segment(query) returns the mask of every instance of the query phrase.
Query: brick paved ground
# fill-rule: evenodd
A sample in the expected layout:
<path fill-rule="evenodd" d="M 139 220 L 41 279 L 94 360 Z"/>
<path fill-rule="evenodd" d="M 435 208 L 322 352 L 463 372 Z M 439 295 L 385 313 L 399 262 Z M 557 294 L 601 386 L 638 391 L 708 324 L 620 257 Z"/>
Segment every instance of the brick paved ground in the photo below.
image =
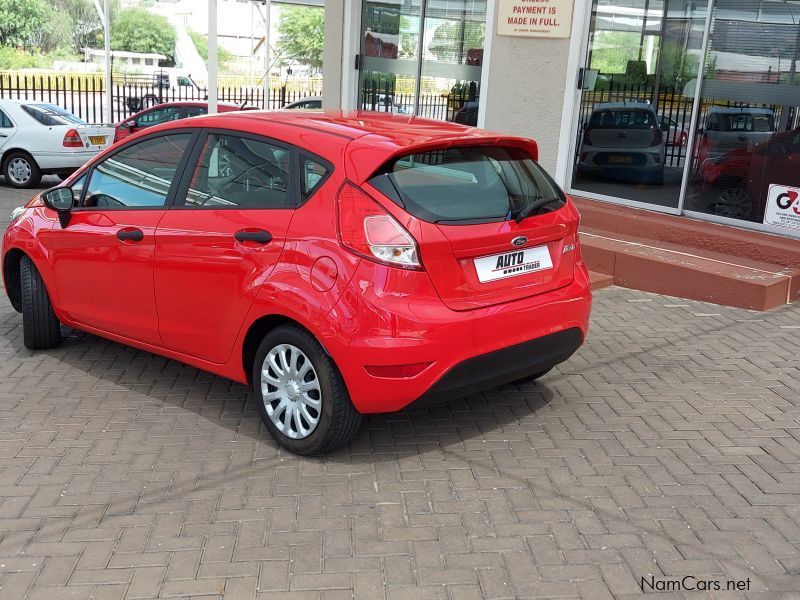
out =
<path fill-rule="evenodd" d="M 800 305 L 763 315 L 613 288 L 597 294 L 592 334 L 582 352 L 539 385 L 509 386 L 446 405 L 369 418 L 351 448 L 323 459 L 300 459 L 278 450 L 260 425 L 255 405 L 244 387 L 155 356 L 72 331 L 58 350 L 32 353 L 22 346 L 21 318 L 0 295 L 0 598 L 193 598 L 321 599 L 632 598 L 641 596 L 638 578 L 652 574 L 664 580 L 689 574 L 723 582 L 751 578 L 751 593 L 716 593 L 715 598 L 800 598 Z M 0 186 L 0 211 L 16 203 L 8 189 Z M 647 593 L 658 599 L 710 596 Z"/>

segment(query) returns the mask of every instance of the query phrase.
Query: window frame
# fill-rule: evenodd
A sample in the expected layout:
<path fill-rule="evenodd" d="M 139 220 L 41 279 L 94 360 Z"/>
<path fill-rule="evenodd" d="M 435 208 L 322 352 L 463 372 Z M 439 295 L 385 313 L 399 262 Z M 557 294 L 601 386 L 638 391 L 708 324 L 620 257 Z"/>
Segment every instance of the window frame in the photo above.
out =
<path fill-rule="evenodd" d="M 1 114 L 10 125 L 2 125 L 2 121 L 0 118 L 0 129 L 16 129 L 16 125 L 14 121 L 11 117 L 6 109 L 0 108 L 0 116 Z"/>
<path fill-rule="evenodd" d="M 122 144 L 112 152 L 104 155 L 81 174 L 81 177 L 86 176 L 86 182 L 81 193 L 78 206 L 73 207 L 72 212 L 111 211 L 166 210 L 172 207 L 175 199 L 178 184 L 182 181 L 188 159 L 194 150 L 201 130 L 189 128 L 176 128 L 147 134 Z M 171 183 L 164 204 L 157 206 L 99 207 L 95 206 L 88 207 L 83 205 L 87 191 L 96 167 L 134 145 L 162 137 L 166 137 L 180 134 L 190 134 L 186 149 L 176 168 L 176 174 Z"/>
<path fill-rule="evenodd" d="M 287 142 L 262 135 L 244 131 L 219 128 L 202 128 L 188 157 L 179 185 L 175 191 L 174 201 L 170 209 L 205 211 L 220 210 L 224 211 L 237 210 L 247 211 L 260 210 L 272 211 L 279 210 L 296 210 L 302 206 L 311 199 L 333 173 L 333 166 L 331 162 L 325 159 Z M 198 165 L 200 157 L 208 140 L 211 135 L 237 137 L 271 145 L 287 150 L 290 154 L 290 168 L 292 172 L 286 194 L 287 201 L 285 206 L 278 207 L 260 206 L 242 206 L 238 205 L 206 207 L 185 204 L 190 184 Z M 301 155 L 306 158 L 320 163 L 329 171 L 315 187 L 312 193 L 305 198 L 301 192 Z"/>

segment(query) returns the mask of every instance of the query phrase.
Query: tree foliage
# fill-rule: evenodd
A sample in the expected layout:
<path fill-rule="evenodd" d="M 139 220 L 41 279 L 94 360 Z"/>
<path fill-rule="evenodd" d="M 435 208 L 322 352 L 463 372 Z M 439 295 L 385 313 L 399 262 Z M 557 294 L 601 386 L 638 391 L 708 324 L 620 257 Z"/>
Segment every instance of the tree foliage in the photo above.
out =
<path fill-rule="evenodd" d="M 198 53 L 204 61 L 208 62 L 208 37 L 193 30 L 188 30 L 188 33 Z M 218 45 L 217 51 L 218 67 L 221 68 L 225 66 L 235 58 L 233 54 L 223 47 Z"/>
<path fill-rule="evenodd" d="M 459 21 L 449 20 L 444 22 L 435 29 L 429 50 L 441 62 L 459 63 L 463 61 L 469 50 L 483 49 L 485 34 L 485 23 L 476 21 Z"/>
<path fill-rule="evenodd" d="M 136 8 L 121 10 L 112 22 L 111 43 L 112 49 L 143 53 L 156 53 L 166 55 L 168 63 L 174 63 L 175 46 L 176 36 L 174 28 L 165 17 L 150 13 L 145 10 Z"/>
<path fill-rule="evenodd" d="M 47 19 L 49 7 L 44 0 L 0 0 L 0 45 L 11 46 L 30 46 L 34 37 L 43 27 Z"/>
<path fill-rule="evenodd" d="M 321 69 L 322 65 L 324 34 L 324 10 L 320 8 L 297 6 L 286 6 L 281 8 L 278 25 L 279 37 L 278 43 L 283 56 L 315 69 Z"/>

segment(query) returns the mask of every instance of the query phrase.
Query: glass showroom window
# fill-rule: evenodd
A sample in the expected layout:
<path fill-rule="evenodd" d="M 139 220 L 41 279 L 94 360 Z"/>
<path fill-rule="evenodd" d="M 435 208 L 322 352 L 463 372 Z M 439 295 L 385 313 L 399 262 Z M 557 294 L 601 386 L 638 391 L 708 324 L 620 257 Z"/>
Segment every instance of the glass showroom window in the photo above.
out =
<path fill-rule="evenodd" d="M 684 209 L 713 219 L 800 236 L 800 71 L 800 0 L 715 0 L 713 8 L 705 71 Z"/>
<path fill-rule="evenodd" d="M 476 125 L 486 19 L 486 0 L 392 0 L 380 1 L 366 0 L 363 4 L 361 50 L 359 58 L 359 102 L 362 109 L 409 114 Z"/>
<path fill-rule="evenodd" d="M 575 143 L 572 190 L 588 196 L 645 205 L 670 212 L 678 213 L 694 103 L 694 91 L 701 66 L 706 14 L 705 2 L 694 0 L 630 0 L 624 3 L 613 0 L 593 0 L 587 57 L 582 74 L 582 86 Z"/>

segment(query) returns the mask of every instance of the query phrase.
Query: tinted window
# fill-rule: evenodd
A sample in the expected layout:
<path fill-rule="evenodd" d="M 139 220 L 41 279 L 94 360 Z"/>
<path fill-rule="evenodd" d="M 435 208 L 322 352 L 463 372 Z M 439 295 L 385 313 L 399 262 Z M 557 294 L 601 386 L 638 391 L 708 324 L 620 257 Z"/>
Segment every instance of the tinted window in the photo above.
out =
<path fill-rule="evenodd" d="M 564 196 L 549 176 L 522 149 L 495 147 L 471 147 L 432 151 L 403 157 L 389 164 L 370 180 L 371 184 L 412 214 L 426 221 L 486 221 L 507 220 L 524 211 L 534 215 L 541 210 L 550 210 L 564 206 Z"/>
<path fill-rule="evenodd" d="M 759 132 L 763 133 L 775 131 L 774 118 L 773 114 L 765 114 L 742 113 L 740 114 L 712 114 L 709 118 L 708 131 L 733 132 Z"/>
<path fill-rule="evenodd" d="M 95 166 L 90 176 L 84 199 L 84 206 L 107 208 L 142 207 L 154 207 L 164 205 L 179 163 L 187 147 L 191 134 L 185 133 L 152 138 L 129 146 Z"/>
<path fill-rule="evenodd" d="M 640 110 L 601 110 L 593 113 L 589 124 L 592 129 L 649 129 L 657 125 L 654 115 L 650 111 Z"/>
<path fill-rule="evenodd" d="M 291 178 L 291 151 L 262 141 L 230 135 L 210 134 L 205 142 L 187 194 L 186 205 L 201 208 L 216 208 L 234 206 L 272 208 L 282 208 L 292 206 L 288 191 Z"/>
<path fill-rule="evenodd" d="M 181 108 L 177 107 L 165 107 L 163 108 L 157 108 L 142 114 L 136 120 L 138 127 L 148 127 L 170 121 L 181 119 Z"/>
<path fill-rule="evenodd" d="M 309 158 L 301 158 L 302 175 L 301 180 L 301 191 L 304 200 L 310 197 L 322 183 L 324 179 L 330 171 L 327 167 L 319 162 Z"/>
<path fill-rule="evenodd" d="M 23 110 L 42 125 L 49 126 L 54 126 L 74 124 L 86 124 L 83 120 L 71 113 L 53 104 L 29 104 L 27 105 L 22 105 Z"/>
<path fill-rule="evenodd" d="M 9 128 L 13 127 L 13 124 L 7 115 L 1 110 L 0 111 L 0 128 Z"/>
<path fill-rule="evenodd" d="M 204 115 L 207 113 L 207 108 L 200 106 L 189 106 L 183 108 L 183 117 L 186 118 L 195 116 Z"/>

